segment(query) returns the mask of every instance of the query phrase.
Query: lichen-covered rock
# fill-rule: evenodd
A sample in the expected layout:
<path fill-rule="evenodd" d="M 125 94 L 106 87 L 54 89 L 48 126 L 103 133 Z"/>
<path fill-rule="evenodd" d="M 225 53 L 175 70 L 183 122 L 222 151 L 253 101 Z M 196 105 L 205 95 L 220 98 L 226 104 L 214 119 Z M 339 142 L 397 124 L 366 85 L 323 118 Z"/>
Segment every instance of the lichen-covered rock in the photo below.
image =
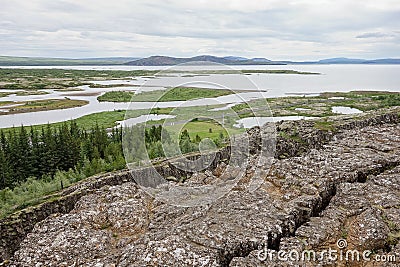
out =
<path fill-rule="evenodd" d="M 400 183 L 400 166 L 375 176 L 369 176 L 364 183 L 345 183 L 338 185 L 336 194 L 320 216 L 314 217 L 297 229 L 294 237 L 282 238 L 279 249 L 286 252 L 295 250 L 300 254 L 308 249 L 319 253 L 329 248 L 339 251 L 338 240 L 345 240 L 344 252 L 356 250 L 361 254 L 365 251 L 375 252 L 371 257 L 371 261 L 360 260 L 356 261 L 351 260 L 333 261 L 326 257 L 322 260 L 301 261 L 289 260 L 278 260 L 277 257 L 264 259 L 265 252 L 269 255 L 276 255 L 277 251 L 261 249 L 251 252 L 249 256 L 242 258 L 234 258 L 230 266 L 362 266 L 398 266 L 400 258 L 399 249 L 400 239 L 399 235 L 400 215 L 400 190 L 396 185 Z M 386 257 L 387 261 L 381 262 L 374 261 L 374 255 Z"/>
<path fill-rule="evenodd" d="M 389 248 L 394 252 L 399 250 L 398 240 L 394 239 L 398 226 L 400 195 L 398 186 L 400 157 L 400 126 L 396 124 L 352 129 L 338 134 L 336 138 L 300 156 L 281 160 L 263 159 L 272 163 L 271 168 L 258 167 L 259 158 L 249 158 L 250 163 L 239 183 L 228 193 L 211 204 L 198 207 L 181 207 L 171 206 L 151 198 L 133 183 L 101 188 L 82 198 L 71 212 L 52 216 L 35 226 L 33 232 L 26 237 L 12 260 L 12 266 L 126 266 L 295 266 L 300 264 L 292 261 L 281 262 L 275 259 L 260 261 L 260 249 L 271 252 L 281 249 L 292 249 L 298 251 L 311 248 L 320 249 L 335 245 L 338 238 L 348 238 L 348 246 L 363 249 L 372 249 L 378 253 L 390 253 Z M 210 171 L 194 174 L 193 180 L 171 186 L 189 186 L 195 184 L 211 184 L 231 177 L 237 170 L 233 169 L 229 173 L 218 176 Z M 341 266 L 329 261 L 310 262 L 306 266 Z"/>
<path fill-rule="evenodd" d="M 94 266 L 101 264 L 114 264 L 120 255 L 113 253 L 120 247 L 124 247 L 147 229 L 150 218 L 151 199 L 133 183 L 126 183 L 118 187 L 103 187 L 93 194 L 83 197 L 77 204 L 74 210 L 68 214 L 51 216 L 36 225 L 33 231 L 21 245 L 24 249 L 17 252 L 15 257 L 21 259 L 17 265 L 24 266 L 71 266 L 75 265 Z"/>

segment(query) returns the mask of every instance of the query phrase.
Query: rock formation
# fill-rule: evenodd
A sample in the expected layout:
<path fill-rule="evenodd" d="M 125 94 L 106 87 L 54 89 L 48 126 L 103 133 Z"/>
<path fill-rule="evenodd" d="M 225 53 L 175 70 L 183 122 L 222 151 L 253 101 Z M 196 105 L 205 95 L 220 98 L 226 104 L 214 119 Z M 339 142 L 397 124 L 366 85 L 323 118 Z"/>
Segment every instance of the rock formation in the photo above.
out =
<path fill-rule="evenodd" d="M 68 210 L 60 210 L 35 225 L 32 231 L 23 240 L 7 265 L 14 266 L 400 266 L 400 126 L 397 112 L 380 116 L 337 124 L 334 132 L 316 130 L 309 122 L 295 122 L 289 126 L 280 124 L 278 128 L 289 131 L 296 127 L 300 142 L 296 142 L 297 138 L 287 142 L 277 141 L 277 158 L 264 160 L 272 160 L 272 165 L 263 165 L 256 152 L 251 158 L 246 174 L 230 192 L 210 205 L 188 208 L 171 206 L 156 200 L 148 195 L 128 177 L 111 184 L 93 187 L 81 194 L 79 200 Z M 367 250 L 373 251 L 375 255 L 395 255 L 397 262 L 354 262 L 332 261 L 325 258 L 318 261 L 282 261 L 276 258 L 259 258 L 262 253 L 284 250 L 302 251 L 311 249 L 318 251 L 329 248 L 336 249 L 338 239 L 346 240 L 348 249 Z M 227 166 L 221 161 L 213 170 L 193 174 L 185 183 L 179 183 L 174 186 L 211 183 L 216 179 L 221 179 L 221 170 Z M 251 187 L 255 179 L 261 180 L 260 187 Z M 68 194 L 79 191 L 75 188 L 70 188 Z"/>

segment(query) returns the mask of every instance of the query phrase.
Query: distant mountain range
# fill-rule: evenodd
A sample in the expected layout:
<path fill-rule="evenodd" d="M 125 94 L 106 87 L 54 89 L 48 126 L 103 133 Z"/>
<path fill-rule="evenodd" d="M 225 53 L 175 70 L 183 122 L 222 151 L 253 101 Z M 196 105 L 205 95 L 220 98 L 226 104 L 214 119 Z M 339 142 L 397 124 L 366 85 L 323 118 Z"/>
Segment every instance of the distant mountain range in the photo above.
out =
<path fill-rule="evenodd" d="M 52 58 L 30 57 L 18 57 L 4 56 L 0 56 L 0 66 L 68 66 L 91 65 L 121 65 L 127 62 L 133 61 L 139 59 L 134 57 L 121 57 L 99 58 L 85 58 L 79 59 L 57 58 Z"/>
<path fill-rule="evenodd" d="M 163 56 L 153 56 L 146 58 L 144 58 L 129 62 L 125 63 L 126 65 L 143 66 L 163 66 L 174 65 L 192 62 L 207 62 L 218 63 L 228 65 L 256 65 L 285 64 L 278 62 L 273 62 L 267 59 L 261 58 L 257 59 L 255 58 L 251 59 L 240 57 L 235 57 L 231 56 L 225 57 L 218 57 L 207 55 L 200 55 L 202 56 L 197 56 L 189 58 L 179 58 Z"/>
<path fill-rule="evenodd" d="M 208 55 L 202 55 L 188 58 L 183 58 L 163 56 L 153 56 L 144 58 L 130 57 L 87 58 L 76 59 L 60 58 L 50 58 L 28 57 L 22 57 L 0 56 L 0 66 L 68 66 L 91 65 L 120 65 L 143 66 L 169 66 L 193 62 L 206 62 L 223 64 L 228 65 L 279 65 L 302 64 L 400 64 L 400 59 L 389 58 L 372 60 L 344 58 L 342 57 L 325 59 L 317 61 L 274 61 L 264 58 L 250 58 L 231 56 L 219 57 Z"/>
<path fill-rule="evenodd" d="M 400 59 L 387 58 L 383 59 L 368 60 L 362 59 L 354 59 L 339 57 L 341 58 L 335 58 L 320 60 L 316 63 L 323 64 L 400 64 Z"/>

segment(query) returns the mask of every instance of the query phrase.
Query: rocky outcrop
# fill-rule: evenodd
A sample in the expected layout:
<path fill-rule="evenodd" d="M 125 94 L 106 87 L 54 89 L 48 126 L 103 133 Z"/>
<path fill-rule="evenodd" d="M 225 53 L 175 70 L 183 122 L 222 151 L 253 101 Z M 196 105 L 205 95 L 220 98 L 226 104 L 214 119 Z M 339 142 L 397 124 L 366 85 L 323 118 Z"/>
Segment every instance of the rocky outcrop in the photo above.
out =
<path fill-rule="evenodd" d="M 387 168 L 379 169 L 384 172 L 379 175 L 368 175 L 366 181 L 362 180 L 355 183 L 343 183 L 338 185 L 337 192 L 326 209 L 318 216 L 312 217 L 309 222 L 296 229 L 294 237 L 285 237 L 280 240 L 280 246 L 274 250 L 270 248 L 263 248 L 253 251 L 245 258 L 236 258 L 231 262 L 231 266 L 318 266 L 366 266 L 398 266 L 400 258 L 400 209 L 399 205 L 400 201 L 400 166 L 391 170 L 383 171 Z M 342 252 L 359 251 L 359 259 L 350 257 L 342 260 L 333 260 L 326 257 L 322 260 L 318 260 L 318 253 L 330 248 L 339 251 L 342 247 Z M 300 255 L 305 251 L 316 251 L 317 259 L 311 259 L 279 261 L 276 257 L 278 248 L 284 252 L 295 251 Z M 362 254 L 365 250 L 374 252 L 368 260 L 362 260 Z M 386 258 L 386 262 L 378 262 L 374 261 L 376 255 Z M 259 257 L 268 253 L 275 254 L 275 259 Z"/>
<path fill-rule="evenodd" d="M 254 154 L 243 178 L 231 192 L 209 205 L 188 208 L 171 206 L 153 199 L 144 193 L 136 184 L 131 182 L 94 189 L 80 199 L 72 210 L 65 214 L 55 214 L 36 224 L 33 230 L 23 241 L 11 262 L 12 266 L 296 266 L 296 262 L 261 261 L 257 256 L 261 248 L 273 251 L 288 248 L 300 249 L 312 247 L 318 249 L 335 243 L 338 237 L 347 239 L 349 246 L 360 249 L 373 249 L 375 253 L 395 253 L 399 249 L 398 234 L 400 193 L 398 175 L 400 160 L 400 125 L 384 123 L 386 119 L 391 122 L 398 120 L 398 114 L 362 122 L 339 125 L 335 134 L 327 133 L 330 137 L 313 137 L 314 126 L 310 132 L 309 138 L 314 138 L 318 145 L 308 145 L 305 131 L 299 130 L 301 140 L 295 138 L 294 142 L 302 144 L 304 151 L 302 155 L 283 159 L 274 159 L 270 168 Z M 216 164 L 214 171 L 193 174 L 187 182 L 174 186 L 188 186 L 192 183 L 203 184 L 211 183 L 216 179 L 220 179 L 222 164 Z M 310 262 L 308 266 L 326 265 L 335 266 L 340 264 L 329 262 Z M 258 188 L 252 187 L 254 180 L 260 181 Z"/>
<path fill-rule="evenodd" d="M 93 177 L 86 181 L 66 189 L 58 194 L 50 196 L 50 200 L 46 201 L 39 205 L 22 210 L 0 221 L 0 231 L 1 235 L 0 242 L 0 259 L 8 259 L 17 248 L 18 250 L 20 242 L 26 237 L 27 233 L 31 232 L 35 224 L 43 220 L 52 214 L 59 213 L 66 213 L 70 212 L 81 197 L 92 192 L 96 189 L 100 188 L 106 185 L 112 185 L 121 184 L 132 180 L 131 176 L 126 172 L 118 172 L 110 174 Z"/>
<path fill-rule="evenodd" d="M 151 177 L 154 173 L 154 169 L 149 167 L 138 169 L 133 172 L 127 171 L 122 171 L 95 176 L 85 180 L 64 190 L 59 193 L 46 197 L 46 199 L 52 199 L 45 201 L 41 204 L 22 210 L 0 221 L 0 262 L 10 258 L 15 251 L 19 248 L 19 245 L 29 232 L 31 232 L 35 224 L 43 220 L 52 214 L 61 213 L 66 213 L 70 212 L 81 197 L 93 193 L 97 189 L 107 186 L 119 185 L 128 182 L 132 182 L 143 177 Z M 182 170 L 177 168 L 175 163 L 180 161 L 180 158 L 170 161 L 163 161 L 157 164 L 155 170 L 164 177 L 174 177 L 180 179 L 185 179 L 193 173 L 184 170 L 190 170 L 189 166 Z M 214 155 L 212 163 L 209 166 L 209 171 L 213 171 L 219 163 L 223 162 L 229 159 L 229 148 L 223 148 Z M 200 157 L 195 154 L 188 155 L 184 158 L 192 161 Z"/>
<path fill-rule="evenodd" d="M 392 108 L 381 114 L 367 113 L 357 116 L 352 116 L 346 115 L 327 118 L 324 120 L 316 122 L 312 121 L 284 121 L 277 123 L 276 127 L 278 135 L 276 147 L 276 157 L 283 158 L 298 156 L 311 149 L 319 149 L 323 147 L 323 145 L 335 138 L 339 134 L 349 130 L 363 128 L 369 126 L 377 126 L 389 123 L 398 123 L 400 120 L 398 108 Z"/>

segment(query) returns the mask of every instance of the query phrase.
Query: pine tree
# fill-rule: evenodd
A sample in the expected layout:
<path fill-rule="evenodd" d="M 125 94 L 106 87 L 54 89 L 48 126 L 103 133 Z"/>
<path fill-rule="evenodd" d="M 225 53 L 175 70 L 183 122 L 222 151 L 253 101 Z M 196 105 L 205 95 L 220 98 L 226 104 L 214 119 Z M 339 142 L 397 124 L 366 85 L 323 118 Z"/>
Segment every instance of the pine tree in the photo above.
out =
<path fill-rule="evenodd" d="M 42 156 L 41 149 L 39 142 L 39 139 L 37 131 L 35 131 L 32 126 L 30 130 L 30 131 L 31 151 L 32 151 L 31 158 L 31 174 L 29 175 L 39 178 L 43 175 L 43 171 L 40 169 L 41 165 L 40 164 L 40 160 Z"/>

